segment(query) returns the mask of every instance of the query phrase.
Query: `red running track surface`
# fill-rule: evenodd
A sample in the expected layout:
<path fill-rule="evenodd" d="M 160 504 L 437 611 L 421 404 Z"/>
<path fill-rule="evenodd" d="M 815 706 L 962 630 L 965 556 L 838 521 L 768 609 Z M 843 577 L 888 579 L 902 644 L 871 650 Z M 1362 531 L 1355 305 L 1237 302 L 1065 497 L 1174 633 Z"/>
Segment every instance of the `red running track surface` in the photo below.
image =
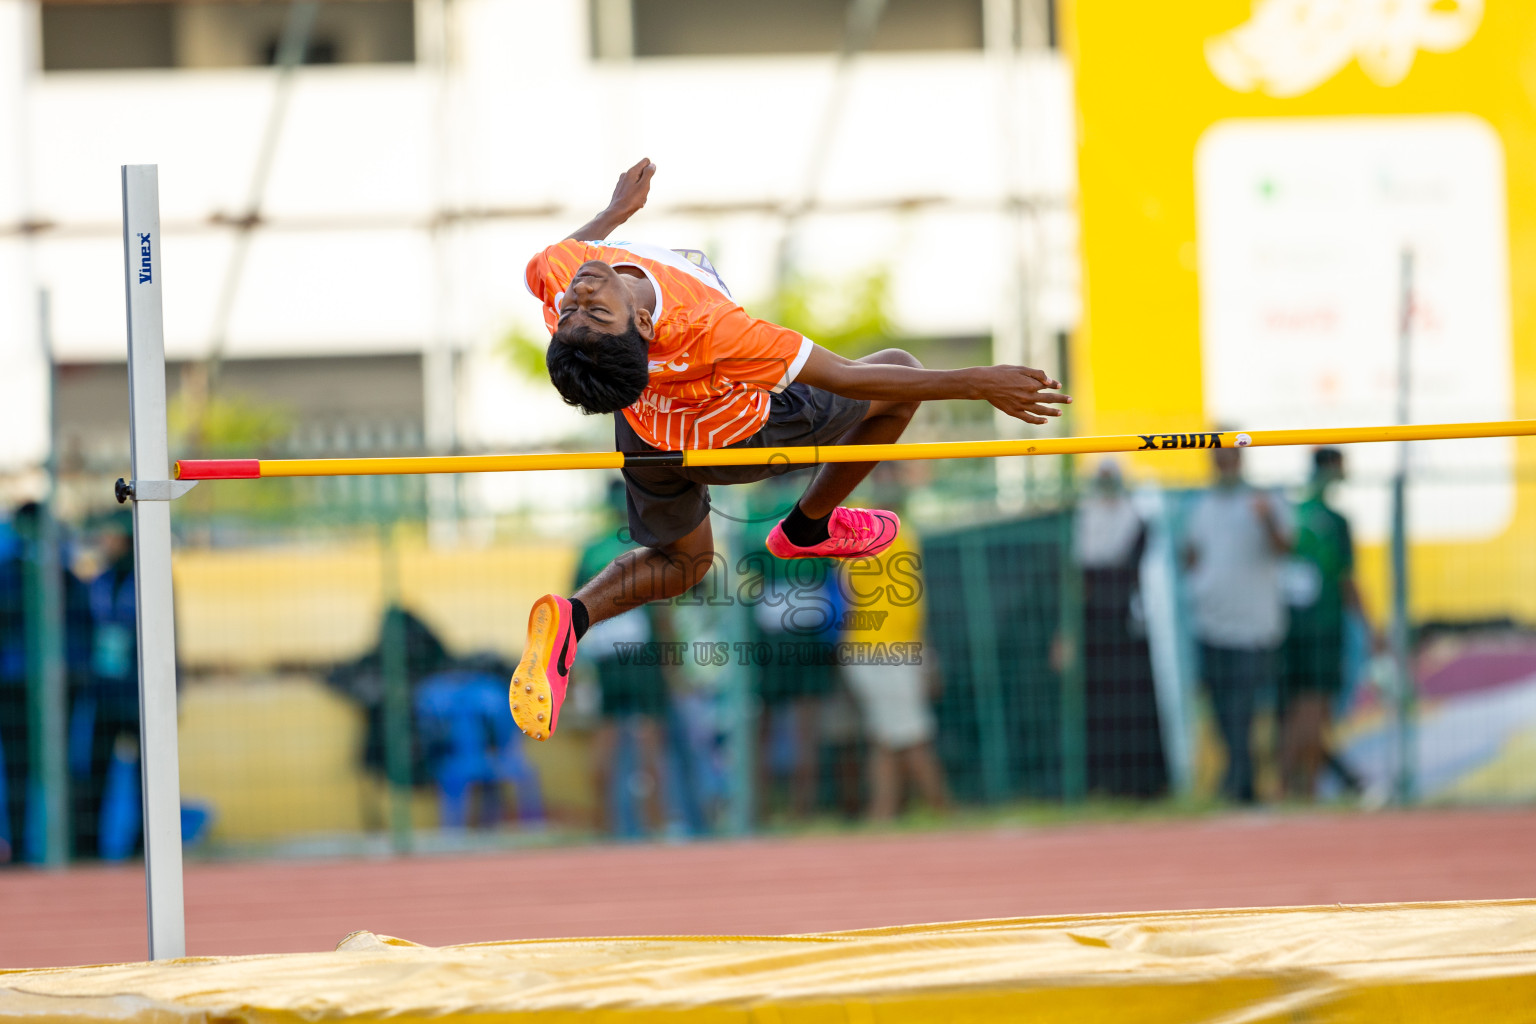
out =
<path fill-rule="evenodd" d="M 1177 822 L 1093 824 L 1005 830 L 568 848 L 362 861 L 190 863 L 185 871 L 189 953 L 203 955 L 327 950 L 352 930 L 366 929 L 431 945 L 537 937 L 657 934 L 780 934 L 980 918 L 1118 911 L 1536 897 L 1536 809 L 1330 815 L 1255 815 Z M 145 959 L 143 868 L 130 865 L 51 873 L 27 869 L 0 871 L 0 967 L 57 966 Z M 516 878 L 541 878 L 538 888 L 517 889 Z"/>

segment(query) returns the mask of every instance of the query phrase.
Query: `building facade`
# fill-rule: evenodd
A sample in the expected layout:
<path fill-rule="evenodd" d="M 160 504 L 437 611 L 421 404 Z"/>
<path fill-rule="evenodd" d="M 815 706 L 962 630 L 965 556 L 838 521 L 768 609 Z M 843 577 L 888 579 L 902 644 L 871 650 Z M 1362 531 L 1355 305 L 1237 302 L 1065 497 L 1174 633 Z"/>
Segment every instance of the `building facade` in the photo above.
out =
<path fill-rule="evenodd" d="M 159 164 L 171 391 L 250 395 L 283 411 L 276 451 L 507 450 L 560 443 L 606 446 L 605 426 L 573 414 L 542 380 L 505 357 L 509 335 L 543 342 L 537 307 L 520 282 L 527 257 L 588 219 L 606 200 L 618 171 L 647 155 L 660 166 L 649 207 L 632 225 L 647 240 L 705 248 L 749 311 L 772 299 L 788 275 L 819 282 L 834 308 L 840 283 L 877 271 L 890 279 L 890 317 L 901 337 L 988 341 L 998 359 L 1051 361 L 1055 335 L 1077 321 L 1072 105 L 1068 69 L 1056 46 L 1053 6 L 1045 0 L 701 2 L 697 0 L 361 0 L 319 4 L 0 1 L 0 388 L 8 412 L 0 462 L 12 470 L 40 461 L 47 446 L 48 403 L 42 336 L 49 336 L 59 373 L 60 452 L 66 463 L 110 469 L 127 447 L 118 165 Z M 503 481 L 475 492 L 494 506 L 517 490 Z M 285 32 L 300 64 L 282 69 Z"/>

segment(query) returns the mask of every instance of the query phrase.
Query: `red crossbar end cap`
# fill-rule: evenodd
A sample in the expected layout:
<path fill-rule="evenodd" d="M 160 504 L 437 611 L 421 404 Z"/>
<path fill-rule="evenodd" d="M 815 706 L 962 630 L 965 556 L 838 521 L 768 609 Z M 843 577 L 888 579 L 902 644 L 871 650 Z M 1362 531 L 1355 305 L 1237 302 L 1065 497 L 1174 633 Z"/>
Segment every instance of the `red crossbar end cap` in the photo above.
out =
<path fill-rule="evenodd" d="M 225 460 L 180 460 L 175 463 L 175 478 L 183 480 L 254 479 L 260 478 L 260 459 L 227 459 Z"/>

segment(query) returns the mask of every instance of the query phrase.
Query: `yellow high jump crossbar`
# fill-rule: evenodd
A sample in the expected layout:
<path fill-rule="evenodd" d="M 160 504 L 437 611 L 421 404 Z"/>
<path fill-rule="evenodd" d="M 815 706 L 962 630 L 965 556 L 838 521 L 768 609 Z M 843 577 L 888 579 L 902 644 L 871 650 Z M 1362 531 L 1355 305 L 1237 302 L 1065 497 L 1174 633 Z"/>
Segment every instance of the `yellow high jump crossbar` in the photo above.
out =
<path fill-rule="evenodd" d="M 703 449 L 633 453 L 614 452 L 364 458 L 178 460 L 173 475 L 183 481 L 272 478 L 640 468 L 661 466 L 693 467 L 923 460 L 1308 445 L 1414 441 L 1536 435 L 1536 419 L 1504 421 L 1310 429 L 1133 434 L 1078 437 L 812 447 Z"/>

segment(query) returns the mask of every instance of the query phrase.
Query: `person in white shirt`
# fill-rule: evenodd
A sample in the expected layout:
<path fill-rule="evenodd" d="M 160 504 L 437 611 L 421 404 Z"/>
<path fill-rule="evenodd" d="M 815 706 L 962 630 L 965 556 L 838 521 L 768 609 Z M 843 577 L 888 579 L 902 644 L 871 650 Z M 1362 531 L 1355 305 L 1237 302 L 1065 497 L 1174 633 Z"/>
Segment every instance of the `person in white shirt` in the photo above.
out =
<path fill-rule="evenodd" d="M 1141 561 L 1148 539 L 1148 527 L 1127 490 L 1116 462 L 1101 460 L 1092 483 L 1079 501 L 1074 515 L 1073 556 L 1082 574 L 1082 624 L 1081 643 L 1086 720 L 1087 790 L 1111 797 L 1153 798 L 1166 792 L 1168 779 L 1148 643 L 1137 613 Z"/>
<path fill-rule="evenodd" d="M 1223 448 L 1212 451 L 1218 482 L 1199 497 L 1187 521 L 1184 538 L 1184 559 L 1192 598 L 1195 634 L 1201 646 L 1201 676 L 1210 696 L 1228 759 L 1221 786 L 1223 797 L 1243 803 L 1255 801 L 1251 730 L 1259 701 L 1274 693 L 1278 675 L 1278 652 L 1285 635 L 1287 616 L 1281 584 L 1282 563 L 1292 547 L 1293 530 L 1288 506 L 1281 497 L 1253 488 L 1243 480 L 1240 449 Z"/>

